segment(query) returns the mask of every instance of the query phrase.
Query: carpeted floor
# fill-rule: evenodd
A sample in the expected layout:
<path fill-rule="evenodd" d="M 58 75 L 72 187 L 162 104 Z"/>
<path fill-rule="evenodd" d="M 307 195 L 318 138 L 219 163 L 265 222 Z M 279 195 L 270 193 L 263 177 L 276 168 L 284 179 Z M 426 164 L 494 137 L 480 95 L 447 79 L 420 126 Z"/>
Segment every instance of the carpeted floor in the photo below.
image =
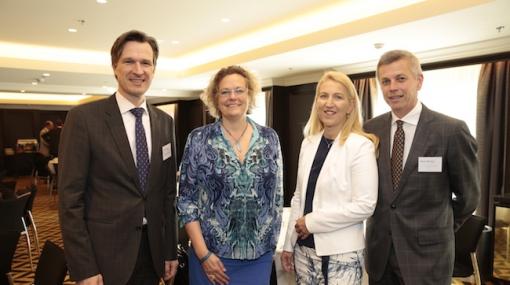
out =
<path fill-rule="evenodd" d="M 63 246 L 58 219 L 58 197 L 54 195 L 50 197 L 47 189 L 47 185 L 43 183 L 39 183 L 38 187 L 38 191 L 33 208 L 33 215 L 38 231 L 39 241 L 41 249 L 46 240 L 50 240 L 61 246 Z M 26 239 L 23 235 L 20 239 L 13 261 L 11 274 L 16 285 L 28 285 L 33 284 L 34 273 L 31 269 L 27 249 Z M 34 268 L 36 268 L 39 255 L 35 247 L 35 238 L 32 231 L 29 230 L 32 247 L 32 252 L 34 259 Z M 452 284 L 457 285 L 470 284 L 472 283 L 454 280 Z M 67 276 L 64 285 L 71 285 L 76 283 L 69 280 L 69 276 Z M 23 187 L 23 185 L 17 187 Z"/>
<path fill-rule="evenodd" d="M 58 219 L 57 201 L 55 196 L 51 197 L 49 195 L 46 184 L 39 183 L 38 190 L 32 211 L 35 223 L 37 228 L 41 250 L 46 240 L 50 240 L 62 247 L 63 246 Z M 28 255 L 26 238 L 23 234 L 20 238 L 16 251 L 12 265 L 12 270 L 11 274 L 16 285 L 25 285 L 33 284 L 34 273 L 31 269 Z M 34 271 L 36 267 L 39 255 L 35 246 L 35 239 L 33 231 L 29 230 L 32 247 L 32 255 L 34 258 Z M 69 281 L 68 275 L 64 284 L 74 284 L 74 282 Z M 17 186 L 18 189 L 24 186 Z"/>

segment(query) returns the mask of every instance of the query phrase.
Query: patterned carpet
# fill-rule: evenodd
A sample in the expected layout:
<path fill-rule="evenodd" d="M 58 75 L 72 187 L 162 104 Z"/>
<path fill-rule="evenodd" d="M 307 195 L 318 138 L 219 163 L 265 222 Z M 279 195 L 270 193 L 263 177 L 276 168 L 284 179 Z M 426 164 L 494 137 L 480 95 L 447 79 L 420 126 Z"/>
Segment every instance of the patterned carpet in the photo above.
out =
<path fill-rule="evenodd" d="M 58 219 L 58 198 L 55 194 L 50 198 L 47 188 L 47 184 L 41 183 L 38 186 L 38 192 L 34 204 L 32 213 L 38 230 L 38 234 L 41 248 L 46 240 L 50 240 L 61 246 L 63 246 Z M 33 283 L 34 273 L 31 269 L 27 249 L 26 239 L 23 235 L 19 241 L 12 265 L 12 270 L 11 274 L 16 285 L 29 285 Z M 35 247 L 35 238 L 32 231 L 29 231 L 32 244 L 32 254 L 34 258 L 34 268 L 36 268 L 39 255 Z M 505 256 L 496 256 L 496 260 L 503 263 L 502 268 L 510 269 L 510 264 L 506 261 Z M 452 285 L 457 285 L 470 284 L 472 283 L 454 280 Z M 64 285 L 71 285 L 76 283 L 69 280 L 69 276 L 67 276 Z M 510 274 L 510 270 L 502 270 L 498 273 L 504 275 Z M 497 242 L 505 242 L 505 239 L 496 238 Z M 498 238 L 500 234 L 506 234 L 496 232 Z"/>
<path fill-rule="evenodd" d="M 54 196 L 50 197 L 47 188 L 46 184 L 40 183 L 38 186 L 38 190 L 32 211 L 34 220 L 37 228 L 41 250 L 46 240 L 50 240 L 62 247 L 63 246 L 60 232 L 60 228 L 58 224 L 57 201 Z M 26 237 L 21 235 L 12 265 L 12 270 L 11 274 L 16 285 L 27 285 L 32 284 L 34 276 L 34 272 L 31 270 L 27 248 Z M 32 247 L 32 255 L 34 259 L 34 269 L 36 268 L 39 255 L 35 246 L 35 237 L 32 231 L 29 230 Z M 70 282 L 68 275 L 64 284 L 74 284 L 74 282 Z"/>

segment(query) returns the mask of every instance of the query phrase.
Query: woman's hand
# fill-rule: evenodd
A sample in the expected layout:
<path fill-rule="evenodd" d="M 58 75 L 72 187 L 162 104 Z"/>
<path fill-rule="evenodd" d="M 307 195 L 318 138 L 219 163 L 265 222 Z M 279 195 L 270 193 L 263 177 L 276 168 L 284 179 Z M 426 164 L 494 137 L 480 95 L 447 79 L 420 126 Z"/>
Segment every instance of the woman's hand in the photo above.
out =
<path fill-rule="evenodd" d="M 295 229 L 295 230 L 297 234 L 300 239 L 306 239 L 310 234 L 306 226 L 305 220 L 305 216 L 302 217 L 296 220 Z"/>
<path fill-rule="evenodd" d="M 206 275 L 213 285 L 214 284 L 223 285 L 227 285 L 229 281 L 229 277 L 227 276 L 225 267 L 219 258 L 215 254 L 211 254 L 211 256 L 206 259 L 202 264 L 202 267 Z"/>
<path fill-rule="evenodd" d="M 290 272 L 294 271 L 293 252 L 283 251 L 281 255 L 281 263 L 284 270 L 284 271 L 289 272 Z"/>

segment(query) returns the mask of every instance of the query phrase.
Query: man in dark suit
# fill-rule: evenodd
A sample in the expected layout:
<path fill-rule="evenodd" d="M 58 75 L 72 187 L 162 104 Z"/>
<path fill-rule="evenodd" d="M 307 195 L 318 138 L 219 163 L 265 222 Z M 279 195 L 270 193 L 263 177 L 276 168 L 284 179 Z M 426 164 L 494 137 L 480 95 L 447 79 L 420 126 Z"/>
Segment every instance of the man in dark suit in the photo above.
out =
<path fill-rule="evenodd" d="M 65 252 L 71 278 L 79 284 L 148 284 L 156 285 L 162 276 L 166 281 L 174 276 L 177 268 L 176 251 L 177 232 L 175 211 L 176 175 L 174 128 L 172 118 L 161 111 L 147 104 L 145 94 L 152 80 L 158 55 L 158 47 L 155 39 L 139 31 L 130 31 L 118 37 L 111 49 L 112 65 L 118 84 L 117 92 L 108 98 L 79 106 L 69 111 L 62 134 L 59 155 L 59 192 L 60 198 L 59 213 Z"/>
<path fill-rule="evenodd" d="M 412 53 L 400 50 L 386 52 L 381 58 L 377 67 L 377 75 L 385 100 L 392 110 L 365 123 L 366 130 L 379 136 L 380 142 L 378 163 L 379 173 L 379 193 L 377 205 L 373 216 L 368 220 L 366 233 L 367 269 L 370 284 L 406 284 L 410 285 L 423 284 L 450 285 L 454 261 L 454 232 L 472 213 L 478 205 L 480 193 L 476 142 L 464 122 L 430 110 L 419 101 L 417 95 L 422 85 L 423 76 L 419 61 Z"/>

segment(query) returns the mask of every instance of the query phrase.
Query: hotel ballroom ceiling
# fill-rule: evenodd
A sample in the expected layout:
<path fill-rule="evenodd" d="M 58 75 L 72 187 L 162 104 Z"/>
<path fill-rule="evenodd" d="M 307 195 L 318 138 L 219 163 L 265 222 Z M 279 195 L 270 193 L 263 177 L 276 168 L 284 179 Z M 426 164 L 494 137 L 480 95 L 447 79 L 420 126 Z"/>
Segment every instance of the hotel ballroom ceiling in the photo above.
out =
<path fill-rule="evenodd" d="M 212 73 L 225 65 L 240 64 L 254 71 L 265 86 L 298 84 L 316 81 L 324 69 L 335 69 L 349 73 L 372 71 L 380 54 L 386 50 L 398 48 L 412 50 L 425 62 L 430 62 L 510 51 L 510 1 L 504 0 L 435 0 L 423 1 L 401 0 L 264 0 L 250 1 L 218 0 L 214 1 L 196 0 L 110 0 L 104 4 L 91 0 L 0 0 L 0 95 L 10 95 L 12 99 L 0 99 L 0 105 L 25 104 L 15 100 L 29 97 L 36 93 L 64 95 L 110 95 L 117 85 L 110 67 L 109 50 L 114 39 L 121 33 L 131 29 L 138 29 L 156 37 L 160 43 L 160 57 L 150 95 L 159 98 L 183 99 L 195 97 L 206 85 Z M 68 32 L 72 27 L 78 32 Z"/>

